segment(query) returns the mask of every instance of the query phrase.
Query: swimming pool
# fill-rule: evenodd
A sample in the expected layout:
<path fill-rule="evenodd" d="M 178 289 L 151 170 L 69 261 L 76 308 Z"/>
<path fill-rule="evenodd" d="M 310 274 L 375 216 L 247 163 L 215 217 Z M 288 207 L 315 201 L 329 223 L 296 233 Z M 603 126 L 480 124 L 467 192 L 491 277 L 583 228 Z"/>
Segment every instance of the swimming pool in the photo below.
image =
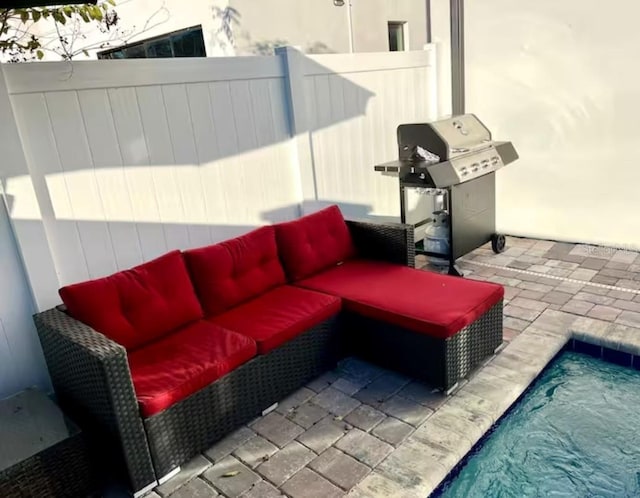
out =
<path fill-rule="evenodd" d="M 580 353 L 566 352 L 556 359 L 508 415 L 503 418 L 493 431 L 459 469 L 434 495 L 445 497 L 542 497 L 551 496 L 574 497 L 640 497 L 640 371 L 618 366 Z"/>

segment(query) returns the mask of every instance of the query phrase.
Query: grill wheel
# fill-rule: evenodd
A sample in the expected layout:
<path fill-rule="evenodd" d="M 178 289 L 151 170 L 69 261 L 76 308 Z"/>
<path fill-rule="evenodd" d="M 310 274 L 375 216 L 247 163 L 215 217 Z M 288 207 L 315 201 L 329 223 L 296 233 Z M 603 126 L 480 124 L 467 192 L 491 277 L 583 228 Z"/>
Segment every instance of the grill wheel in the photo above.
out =
<path fill-rule="evenodd" d="M 496 233 L 491 236 L 491 242 L 492 250 L 497 254 L 501 253 L 505 250 L 506 246 L 506 237 L 502 234 Z"/>

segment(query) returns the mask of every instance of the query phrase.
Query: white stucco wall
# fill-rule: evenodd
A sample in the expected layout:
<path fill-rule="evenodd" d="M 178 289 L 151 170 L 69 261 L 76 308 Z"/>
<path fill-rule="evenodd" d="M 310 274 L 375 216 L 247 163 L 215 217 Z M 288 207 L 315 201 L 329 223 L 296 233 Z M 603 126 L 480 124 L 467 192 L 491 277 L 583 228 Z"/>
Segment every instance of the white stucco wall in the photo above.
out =
<path fill-rule="evenodd" d="M 251 53 L 271 45 L 275 42 L 284 41 L 288 44 L 300 46 L 303 50 L 313 52 L 349 52 L 349 41 L 348 0 L 340 7 L 334 5 L 332 0 L 295 1 L 289 0 L 272 0 L 260 2 L 253 0 L 229 0 L 229 4 L 240 13 L 240 22 L 235 31 L 236 47 L 239 54 Z M 388 50 L 387 21 L 403 21 L 408 23 L 408 43 L 407 49 L 420 50 L 427 41 L 426 0 L 351 0 L 354 47 L 355 52 L 380 52 Z"/>
<path fill-rule="evenodd" d="M 237 53 L 242 55 L 264 51 L 278 45 L 295 45 L 308 52 L 348 52 L 349 44 L 347 14 L 347 6 L 341 7 L 334 6 L 331 0 L 324 0 L 308 2 L 285 0 L 273 0 L 257 2 L 253 0 L 230 0 L 230 6 L 238 11 L 240 17 L 238 25 L 234 26 L 234 36 Z"/>
<path fill-rule="evenodd" d="M 405 50 L 420 50 L 427 41 L 427 27 L 426 0 L 352 0 L 353 7 L 354 51 L 388 51 L 388 39 L 387 22 L 392 21 L 407 22 L 407 33 L 408 37 L 405 41 Z"/>
<path fill-rule="evenodd" d="M 476 113 L 492 130 L 497 138 L 512 139 L 521 159 L 498 173 L 498 226 L 507 233 L 568 241 L 578 241 L 640 248 L 640 198 L 638 194 L 640 154 L 638 131 L 640 73 L 637 62 L 640 52 L 640 33 L 637 28 L 640 4 L 633 0 L 621 0 L 610 10 L 595 0 L 541 0 L 534 2 L 515 2 L 508 0 L 486 0 L 466 3 L 467 111 Z"/>

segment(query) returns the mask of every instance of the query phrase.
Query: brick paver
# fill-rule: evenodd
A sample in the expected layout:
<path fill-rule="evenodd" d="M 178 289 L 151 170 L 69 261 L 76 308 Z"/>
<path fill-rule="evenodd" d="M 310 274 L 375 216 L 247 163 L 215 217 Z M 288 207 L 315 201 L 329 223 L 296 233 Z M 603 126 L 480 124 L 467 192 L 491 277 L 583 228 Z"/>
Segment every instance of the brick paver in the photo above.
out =
<path fill-rule="evenodd" d="M 266 481 L 263 480 L 258 482 L 254 485 L 250 489 L 242 495 L 242 498 L 279 498 L 283 496 L 278 489 Z"/>
<path fill-rule="evenodd" d="M 354 428 L 338 441 L 335 446 L 339 449 L 355 458 L 359 461 L 370 467 L 374 467 L 379 463 L 393 450 L 392 446 L 373 436 L 358 429 Z"/>
<path fill-rule="evenodd" d="M 256 435 L 255 432 L 247 427 L 242 427 L 224 438 L 204 453 L 207 458 L 214 463 L 216 463 L 223 459 L 234 451 L 238 447 L 245 442 Z"/>
<path fill-rule="evenodd" d="M 333 416 L 328 416 L 313 426 L 298 437 L 297 440 L 307 447 L 317 453 L 321 453 L 345 435 L 346 431 L 346 422 L 335 420 Z"/>
<path fill-rule="evenodd" d="M 308 402 L 288 412 L 286 416 L 288 419 L 306 429 L 308 429 L 320 420 L 326 417 L 330 413 L 312 402 Z"/>
<path fill-rule="evenodd" d="M 372 434 L 382 440 L 394 446 L 399 444 L 414 431 L 414 427 L 400 420 L 393 417 L 388 417 L 372 430 Z"/>
<path fill-rule="evenodd" d="M 348 455 L 334 448 L 329 448 L 309 464 L 309 467 L 330 481 L 344 490 L 348 491 L 357 484 L 370 472 L 370 468 Z"/>
<path fill-rule="evenodd" d="M 292 394 L 279 403 L 276 411 L 285 414 L 289 411 L 301 405 L 310 399 L 317 393 L 309 388 L 303 387 Z M 322 377 L 317 380 L 319 386 L 322 382 Z M 334 377 L 329 375 L 328 377 Z M 327 384 L 328 386 L 328 379 Z"/>
<path fill-rule="evenodd" d="M 579 315 L 586 315 L 595 305 L 586 301 L 574 299 L 572 299 L 565 304 L 565 305 L 561 307 L 561 311 L 572 313 Z"/>
<path fill-rule="evenodd" d="M 275 412 L 271 412 L 264 417 L 260 418 L 250 426 L 255 432 L 279 447 L 283 447 L 305 431 L 302 427 L 292 422 L 280 414 Z"/>
<path fill-rule="evenodd" d="M 182 485 L 177 491 L 171 494 L 171 498 L 216 498 L 220 496 L 212 486 L 200 478 L 195 478 Z"/>
<path fill-rule="evenodd" d="M 599 305 L 595 305 L 586 315 L 590 317 L 607 321 L 614 321 L 622 312 L 622 310 L 614 307 Z"/>
<path fill-rule="evenodd" d="M 534 320 L 540 315 L 541 311 L 524 308 L 512 304 L 520 298 L 516 298 L 504 307 L 504 314 L 505 316 L 527 321 L 529 322 Z M 546 308 L 547 305 L 545 303 L 541 303 Z"/>
<path fill-rule="evenodd" d="M 412 426 L 419 426 L 427 417 L 433 413 L 433 410 L 413 401 L 398 395 L 395 395 L 380 405 L 380 410 L 387 414 L 392 416 Z"/>
<path fill-rule="evenodd" d="M 368 405 L 363 404 L 358 407 L 349 414 L 344 420 L 346 422 L 364 431 L 369 431 L 385 419 L 386 415 L 382 412 Z"/>
<path fill-rule="evenodd" d="M 410 382 L 410 379 L 394 373 L 388 373 L 373 381 L 368 385 L 356 393 L 354 397 L 363 403 L 376 407 L 383 403 Z"/>
<path fill-rule="evenodd" d="M 267 461 L 258 466 L 256 471 L 276 486 L 280 486 L 304 467 L 315 458 L 315 454 L 305 446 L 295 441 L 293 441 Z"/>
<path fill-rule="evenodd" d="M 187 463 L 181 466 L 180 472 L 168 481 L 156 488 L 155 491 L 163 497 L 167 497 L 171 495 L 182 486 L 211 467 L 211 463 L 208 459 L 201 455 L 199 455 Z"/>
<path fill-rule="evenodd" d="M 234 451 L 233 455 L 250 467 L 255 468 L 263 462 L 267 460 L 272 455 L 278 451 L 278 447 L 260 436 L 256 436 L 250 439 Z"/>
<path fill-rule="evenodd" d="M 292 498 L 314 498 L 318 497 L 327 498 L 339 498 L 344 494 L 340 489 L 312 470 L 304 468 L 282 486 L 283 491 Z"/>
<path fill-rule="evenodd" d="M 203 473 L 203 476 L 205 480 L 212 484 L 217 490 L 223 493 L 226 497 L 233 498 L 237 497 L 249 489 L 260 480 L 259 476 L 233 456 L 228 456 Z"/>
<path fill-rule="evenodd" d="M 319 393 L 312 399 L 313 403 L 333 414 L 337 416 L 343 417 L 359 406 L 360 402 L 343 392 L 333 388 L 334 387 L 329 387 Z"/>

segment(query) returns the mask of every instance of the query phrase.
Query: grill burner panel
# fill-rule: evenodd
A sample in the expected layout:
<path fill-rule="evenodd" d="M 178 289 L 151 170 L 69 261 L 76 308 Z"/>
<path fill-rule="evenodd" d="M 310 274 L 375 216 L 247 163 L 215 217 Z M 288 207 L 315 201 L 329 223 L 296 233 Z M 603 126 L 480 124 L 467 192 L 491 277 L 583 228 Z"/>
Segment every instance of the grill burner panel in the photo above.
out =
<path fill-rule="evenodd" d="M 382 164 L 375 167 L 376 171 L 397 174 L 403 177 L 417 173 L 420 181 L 426 186 L 442 188 L 466 182 L 487 174 L 494 172 L 519 158 L 511 142 L 493 142 L 489 131 L 474 114 L 469 114 L 439 121 L 432 123 L 399 125 L 398 132 L 399 160 Z M 441 161 L 435 164 L 414 160 L 417 145 L 439 156 Z"/>

